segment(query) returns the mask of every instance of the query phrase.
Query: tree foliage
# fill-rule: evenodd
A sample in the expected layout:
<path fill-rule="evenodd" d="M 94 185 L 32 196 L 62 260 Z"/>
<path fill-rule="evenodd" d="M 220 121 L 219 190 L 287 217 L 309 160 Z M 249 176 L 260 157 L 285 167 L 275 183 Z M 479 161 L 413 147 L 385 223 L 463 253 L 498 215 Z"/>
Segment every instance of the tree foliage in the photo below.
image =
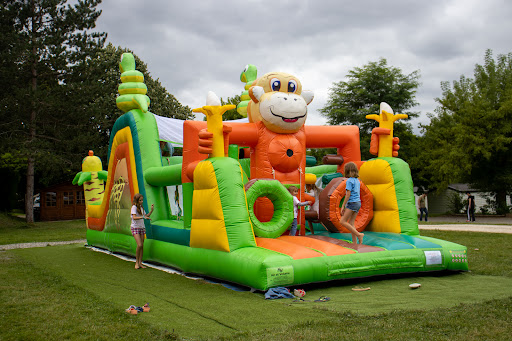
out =
<path fill-rule="evenodd" d="M 388 66 L 386 59 L 382 58 L 377 62 L 371 62 L 361 67 L 356 67 L 348 72 L 347 80 L 334 83 L 331 89 L 327 103 L 320 111 L 328 119 L 328 123 L 332 125 L 339 125 L 344 124 L 357 125 L 360 129 L 362 155 L 363 159 L 372 157 L 369 153 L 371 130 L 379 124 L 374 121 L 366 119 L 367 114 L 379 113 L 380 102 L 386 102 L 391 106 L 396 114 L 407 114 L 410 119 L 418 116 L 417 112 L 409 111 L 418 104 L 415 100 L 416 89 L 420 86 L 419 80 L 420 75 L 418 70 L 405 76 L 400 68 Z M 407 160 L 409 145 L 413 145 L 414 137 L 410 123 L 395 122 L 395 136 L 399 136 L 401 141 L 400 157 Z"/>
<path fill-rule="evenodd" d="M 27 161 L 25 202 L 28 222 L 33 222 L 32 207 L 32 199 L 34 188 L 35 165 L 43 160 L 52 165 L 57 156 L 49 151 L 52 145 L 57 141 L 62 130 L 57 124 L 64 118 L 59 116 L 62 111 L 55 108 L 54 103 L 60 93 L 59 88 L 65 74 L 75 65 L 92 53 L 103 44 L 106 34 L 91 32 L 100 13 L 96 8 L 101 0 L 83 0 L 70 5 L 66 4 L 66 0 L 5 0 L 0 10 L 2 18 L 2 30 L 7 29 L 7 33 L 0 45 L 6 46 L 7 50 L 2 52 L 12 64 L 2 65 L 2 74 L 10 75 L 11 92 L 1 96 L 2 114 L 8 120 L 1 120 L 11 128 L 3 131 L 2 137 L 9 153 L 12 149 L 18 154 L 18 158 L 26 157 Z M 7 23 L 12 25 L 12 30 L 6 27 Z"/>
<path fill-rule="evenodd" d="M 104 48 L 106 33 L 93 32 L 95 23 L 101 12 L 97 7 L 102 0 L 69 1 L 65 0 L 5 0 L 0 7 L 0 74 L 4 86 L 0 96 L 0 148 L 0 170 L 11 179 L 18 179 L 22 175 L 26 176 L 25 207 L 27 220 L 31 221 L 33 186 L 43 186 L 67 179 L 80 168 L 82 159 L 90 148 L 105 161 L 112 124 L 122 113 L 116 106 L 117 87 L 120 82 L 118 62 L 122 53 L 128 51 L 110 45 Z M 136 58 L 137 68 L 145 74 L 145 80 L 152 103 L 149 110 L 160 115 L 184 119 L 192 116 L 190 109 L 181 105 L 158 81 L 151 78 L 144 63 Z M 25 170 L 20 170 L 20 163 L 25 163 Z"/>
<path fill-rule="evenodd" d="M 244 117 L 237 112 L 236 107 L 235 109 L 231 109 L 226 111 L 222 116 L 222 121 L 236 120 L 244 118 Z M 237 105 L 241 102 L 240 95 L 236 95 L 233 97 L 229 97 L 225 100 L 222 98 L 220 98 L 221 105 L 226 105 L 231 104 L 236 106 Z M 207 120 L 207 116 L 203 116 L 203 121 Z"/>
<path fill-rule="evenodd" d="M 466 182 L 481 190 L 495 193 L 500 211 L 506 210 L 505 196 L 512 189 L 512 160 L 509 156 L 512 146 L 512 53 L 494 58 L 491 50 L 486 50 L 483 66 L 476 63 L 473 78 L 462 76 L 451 84 L 447 82 L 442 83 L 442 97 L 436 99 L 439 105 L 436 109 L 437 116 L 431 116 L 430 124 L 423 126 L 424 136 L 421 143 L 424 150 L 423 165 L 425 177 L 431 177 L 431 187 L 444 190 L 450 182 Z"/>
<path fill-rule="evenodd" d="M 244 117 L 243 116 L 239 114 L 236 109 L 227 110 L 223 115 L 223 121 L 230 120 L 234 120 L 241 119 Z M 238 105 L 241 101 L 240 95 L 236 95 L 233 97 L 228 97 L 226 101 L 224 101 L 221 97 L 221 105 L 225 105 L 229 104 Z"/>
<path fill-rule="evenodd" d="M 81 134 L 74 136 L 68 136 L 68 142 L 73 146 L 74 158 L 79 161 L 86 155 L 88 150 L 92 149 L 102 160 L 106 160 L 111 130 L 115 122 L 123 113 L 116 105 L 116 98 L 120 81 L 119 62 L 123 53 L 128 52 L 134 54 L 137 69 L 144 74 L 144 81 L 147 86 L 151 103 L 149 108 L 152 113 L 161 116 L 185 120 L 193 117 L 190 107 L 181 105 L 173 95 L 169 94 L 158 79 L 153 79 L 150 74 L 145 63 L 131 50 L 109 44 L 104 48 L 98 51 L 94 56 L 77 67 L 76 72 L 70 73 L 67 78 L 65 90 L 68 97 L 68 103 L 72 103 L 78 111 L 72 124 L 80 127 Z"/>

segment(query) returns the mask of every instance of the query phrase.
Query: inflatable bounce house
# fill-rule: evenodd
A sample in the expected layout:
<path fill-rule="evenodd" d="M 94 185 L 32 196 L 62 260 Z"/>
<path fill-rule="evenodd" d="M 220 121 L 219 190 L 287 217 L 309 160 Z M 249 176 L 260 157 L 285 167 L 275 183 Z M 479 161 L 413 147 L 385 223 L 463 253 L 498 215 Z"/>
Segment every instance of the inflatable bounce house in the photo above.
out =
<path fill-rule="evenodd" d="M 130 231 L 130 210 L 135 193 L 144 195 L 144 209 L 156 205 L 150 220 L 145 220 L 146 233 L 143 260 L 166 265 L 182 271 L 236 283 L 260 290 L 276 287 L 386 274 L 409 273 L 447 270 L 468 271 L 466 247 L 446 241 L 420 236 L 418 227 L 411 174 L 408 165 L 397 157 L 398 138 L 393 137 L 393 121 L 408 116 L 395 114 L 387 104 L 382 103 L 380 113 L 366 117 L 380 122 L 372 134 L 371 152 L 378 157 L 361 162 L 358 126 L 305 126 L 308 105 L 313 99 L 313 93 L 302 89 L 301 81 L 289 74 L 274 71 L 257 78 L 256 68 L 249 64 L 240 77 L 246 85 L 237 111 L 249 118 L 243 121 L 222 121 L 222 114 L 236 106 L 222 105 L 215 94 L 208 93 L 206 106 L 193 110 L 206 114 L 207 121 L 185 121 L 157 116 L 148 111 L 150 101 L 142 73 L 136 70 L 133 54 L 123 54 L 120 64 L 121 76 L 117 106 L 125 113 L 115 123 L 111 132 L 107 171 L 102 170 L 102 162 L 91 152 L 83 161 L 82 171 L 75 176 L 74 184 L 85 185 L 86 201 L 87 241 L 89 245 L 128 255 L 135 255 L 136 243 Z M 364 231 L 363 244 L 352 244 L 350 234 L 340 223 L 340 207 L 344 198 L 346 180 L 342 175 L 344 163 L 353 161 L 359 166 L 362 206 L 355 223 L 358 231 Z M 300 227 L 298 236 L 289 236 L 287 232 L 293 219 L 293 201 L 288 186 L 297 186 L 299 201 L 317 200 L 319 210 L 306 213 L 301 207 L 298 217 Z M 322 166 L 305 153 L 308 148 L 337 148 L 337 154 L 324 157 Z M 306 185 L 316 183 L 323 189 L 317 199 L 305 193 Z"/>

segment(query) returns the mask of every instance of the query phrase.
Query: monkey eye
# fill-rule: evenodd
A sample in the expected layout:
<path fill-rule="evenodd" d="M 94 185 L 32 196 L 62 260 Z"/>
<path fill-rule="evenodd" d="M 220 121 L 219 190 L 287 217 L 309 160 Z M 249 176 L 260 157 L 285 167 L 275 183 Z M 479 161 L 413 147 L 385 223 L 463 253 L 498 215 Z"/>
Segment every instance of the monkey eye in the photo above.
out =
<path fill-rule="evenodd" d="M 270 84 L 272 91 L 279 91 L 281 87 L 281 83 L 279 79 L 275 78 L 273 78 L 270 83 Z"/>
<path fill-rule="evenodd" d="M 294 80 L 290 80 L 288 83 L 288 92 L 293 93 L 297 90 L 297 82 Z"/>

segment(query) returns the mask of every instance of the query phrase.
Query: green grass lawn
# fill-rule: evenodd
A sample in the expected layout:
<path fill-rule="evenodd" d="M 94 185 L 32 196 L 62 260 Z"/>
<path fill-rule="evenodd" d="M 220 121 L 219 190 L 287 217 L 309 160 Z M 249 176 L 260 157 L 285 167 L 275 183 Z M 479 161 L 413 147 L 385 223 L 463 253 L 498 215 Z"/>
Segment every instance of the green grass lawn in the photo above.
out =
<path fill-rule="evenodd" d="M 290 299 L 266 301 L 262 293 L 240 292 L 229 290 L 223 286 L 151 269 L 133 270 L 133 264 L 113 256 L 93 251 L 77 244 L 0 252 L 0 298 L 3 305 L 0 322 L 1 339 L 9 340 L 61 338 L 66 339 L 105 340 L 125 339 L 144 340 L 160 339 L 227 340 L 333 340 L 337 339 L 358 340 L 448 340 L 509 340 L 512 329 L 512 263 L 509 255 L 512 235 L 443 231 L 421 231 L 425 235 L 467 245 L 470 273 L 411 275 L 334 282 L 305 286 L 307 302 L 294 302 Z M 152 306 L 151 312 L 134 315 L 125 314 L 124 309 L 131 304 L 142 305 L 147 302 Z M 42 232 L 40 227 L 25 228 L 23 242 L 34 239 L 30 234 Z M 369 286 L 372 290 L 361 292 L 351 291 L 353 286 Z M 414 282 L 422 283 L 422 287 L 414 291 L 407 286 Z M 331 297 L 329 302 L 312 302 L 323 295 Z M 7 244 L 4 240 L 7 234 L 0 231 L 0 244 Z M 59 227 L 61 231 L 68 229 L 65 224 Z"/>
<path fill-rule="evenodd" d="M 44 222 L 38 222 L 31 224 L 26 223 L 23 218 L 14 217 L 4 213 L 0 213 L 0 245 L 8 244 L 34 242 L 41 242 L 64 241 L 86 239 L 86 227 L 85 220 L 60 221 Z"/>

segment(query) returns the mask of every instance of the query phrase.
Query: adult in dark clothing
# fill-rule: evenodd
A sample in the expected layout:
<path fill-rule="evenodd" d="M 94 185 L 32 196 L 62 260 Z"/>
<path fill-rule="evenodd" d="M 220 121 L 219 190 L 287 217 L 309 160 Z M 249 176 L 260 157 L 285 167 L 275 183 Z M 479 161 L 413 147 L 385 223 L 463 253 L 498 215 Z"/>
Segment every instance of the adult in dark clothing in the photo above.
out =
<path fill-rule="evenodd" d="M 467 214 L 467 222 L 474 221 L 475 221 L 475 217 L 474 213 L 475 209 L 475 200 L 474 196 L 472 196 L 470 192 L 467 192 L 468 197 Z"/>

